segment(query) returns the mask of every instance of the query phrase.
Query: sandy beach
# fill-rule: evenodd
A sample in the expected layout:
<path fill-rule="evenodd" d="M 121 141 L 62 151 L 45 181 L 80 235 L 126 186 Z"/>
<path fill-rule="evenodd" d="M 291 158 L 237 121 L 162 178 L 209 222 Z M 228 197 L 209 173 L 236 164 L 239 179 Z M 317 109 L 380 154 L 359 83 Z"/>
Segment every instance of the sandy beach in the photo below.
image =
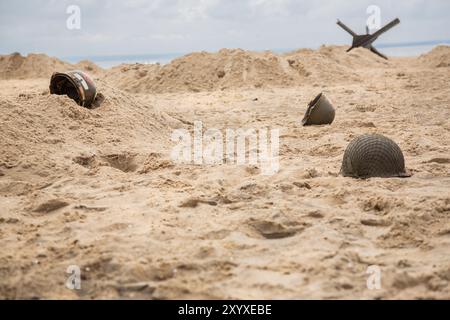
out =
<path fill-rule="evenodd" d="M 420 57 L 391 58 L 387 61 L 360 47 L 347 54 L 343 46 L 324 46 L 317 50 L 304 49 L 284 54 L 225 49 L 214 53 L 194 53 L 177 59 L 166 65 L 124 65 L 103 69 L 87 61 L 74 65 L 43 55 L 4 55 L 0 60 L 0 299 L 81 299 L 450 299 L 450 47 L 441 46 Z M 169 157 L 174 146 L 171 135 L 176 128 L 191 131 L 196 120 L 203 122 L 203 129 L 280 128 L 280 171 L 271 176 L 262 175 L 259 166 L 177 164 Z M 344 151 L 352 139 L 366 133 L 380 133 L 392 139 L 402 148 L 411 178 L 369 179 L 363 181 L 339 176 Z M 82 108 L 66 96 L 49 95 L 49 80 L 53 72 L 82 69 L 91 75 L 105 100 L 95 109 Z M 301 123 L 308 102 L 323 91 L 337 109 L 333 125 L 304 127 Z M 67 269 L 71 264 L 81 268 L 81 291 L 66 288 Z M 367 283 L 369 266 L 378 266 L 381 271 L 381 289 L 369 290 Z"/>

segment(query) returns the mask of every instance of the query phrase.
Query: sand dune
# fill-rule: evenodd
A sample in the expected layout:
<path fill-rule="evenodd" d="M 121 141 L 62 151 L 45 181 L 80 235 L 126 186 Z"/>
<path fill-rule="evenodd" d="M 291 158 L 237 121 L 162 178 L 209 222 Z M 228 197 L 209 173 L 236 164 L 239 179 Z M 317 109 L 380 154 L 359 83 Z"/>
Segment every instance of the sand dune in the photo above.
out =
<path fill-rule="evenodd" d="M 50 57 L 44 54 L 31 54 L 24 56 L 18 53 L 12 53 L 14 54 L 0 56 L 0 79 L 24 79 L 43 78 L 47 78 L 51 76 L 53 72 L 57 71 L 72 70 L 77 69 L 86 71 L 94 74 L 98 74 L 102 72 L 102 69 L 89 61 L 82 61 L 79 63 L 74 65 L 60 60 L 56 58 Z"/>
<path fill-rule="evenodd" d="M 50 95 L 48 89 L 50 73 L 75 66 L 42 55 L 4 56 L 0 58 L 0 201 L 0 298 L 63 298 L 72 299 L 117 298 L 181 299 L 188 298 L 248 299 L 309 298 L 340 299 L 450 298 L 450 90 L 448 83 L 450 68 L 445 65 L 450 49 L 442 46 L 419 58 L 395 58 L 385 61 L 363 49 L 347 54 L 344 47 L 323 47 L 318 50 L 300 50 L 286 54 L 260 53 L 226 49 L 216 53 L 195 53 L 175 60 L 167 65 L 124 65 L 103 71 L 87 61 L 80 64 L 92 70 L 99 90 L 105 99 L 92 110 L 83 109 L 67 97 Z M 263 176 L 258 166 L 176 164 L 169 159 L 173 144 L 170 138 L 174 128 L 184 128 L 192 132 L 194 121 L 202 121 L 205 129 L 280 128 L 280 171 L 273 176 Z M 357 180 L 338 176 L 344 150 L 352 139 L 363 133 L 379 133 L 394 139 L 404 151 L 407 168 L 415 175 L 408 179 L 379 179 Z M 308 102 L 322 90 L 337 108 L 337 118 L 331 126 L 301 127 L 301 121 Z M 79 265 L 82 272 L 82 290 L 76 291 L 65 288 L 69 265 Z M 382 288 L 374 291 L 367 289 L 367 267 L 377 264 L 382 272 Z"/>
<path fill-rule="evenodd" d="M 40 176 L 45 172 L 51 175 L 55 173 L 65 172 L 73 165 L 67 158 L 70 154 L 73 161 L 79 162 L 83 160 L 76 160 L 84 155 L 95 157 L 103 155 L 107 158 L 116 155 L 125 161 L 132 160 L 134 154 L 147 147 L 149 142 L 157 146 L 166 144 L 170 135 L 170 125 L 177 122 L 165 114 L 158 111 L 155 107 L 118 90 L 99 80 L 97 83 L 99 92 L 107 98 L 93 110 L 81 108 L 72 100 L 65 96 L 50 95 L 47 89 L 36 92 L 25 93 L 13 98 L 0 100 L 3 108 L 1 116 L 2 129 L 6 134 L 0 143 L 3 153 L 0 165 L 12 169 L 22 166 L 28 167 L 27 174 Z M 126 151 L 122 154 L 120 150 L 127 146 Z M 64 159 L 57 157 L 64 155 Z"/>
<path fill-rule="evenodd" d="M 100 77 L 104 78 L 114 86 L 132 93 L 153 93 L 192 92 L 222 90 L 236 88 L 249 88 L 298 86 L 307 83 L 330 83 L 360 81 L 364 69 L 375 67 L 388 67 L 390 63 L 378 57 L 363 49 L 357 49 L 349 54 L 345 52 L 344 47 L 334 46 L 324 46 L 317 50 L 304 49 L 284 54 L 277 54 L 270 52 L 251 52 L 238 49 L 224 49 L 215 53 L 202 52 L 190 54 L 179 58 L 166 65 L 152 64 L 139 64 L 123 65 L 104 70 L 89 61 L 82 61 L 74 65 L 47 56 L 43 54 L 31 54 L 26 57 L 16 54 L 5 56 L 0 56 L 0 78 L 5 79 L 20 79 L 47 78 L 56 70 L 68 70 L 79 69 Z"/>
<path fill-rule="evenodd" d="M 281 55 L 270 52 L 250 52 L 238 49 L 224 49 L 216 53 L 200 52 L 181 57 L 164 66 L 156 65 L 138 65 L 124 66 L 110 70 L 110 75 L 113 85 L 130 92 L 141 93 L 192 92 L 223 90 L 237 88 L 249 88 L 297 86 L 307 83 L 329 83 L 361 81 L 361 70 L 375 66 L 386 66 L 390 64 L 362 49 L 358 49 L 350 54 L 345 53 L 344 47 L 331 46 L 333 47 L 323 47 L 318 50 L 301 50 Z"/>
<path fill-rule="evenodd" d="M 441 45 L 436 47 L 431 51 L 428 53 L 423 55 L 419 58 L 421 62 L 422 62 L 427 65 L 433 67 L 450 67 L 450 47 L 448 46 Z"/>

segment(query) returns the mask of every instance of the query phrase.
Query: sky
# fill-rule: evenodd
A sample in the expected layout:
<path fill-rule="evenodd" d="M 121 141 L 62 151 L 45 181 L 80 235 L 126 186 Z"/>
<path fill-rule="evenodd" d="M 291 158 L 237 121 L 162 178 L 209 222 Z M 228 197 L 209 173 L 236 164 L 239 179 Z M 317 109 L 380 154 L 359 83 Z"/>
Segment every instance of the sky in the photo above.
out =
<path fill-rule="evenodd" d="M 301 48 L 315 48 L 323 44 L 347 44 L 351 42 L 350 36 L 335 24 L 338 18 L 359 33 L 364 33 L 366 22 L 369 16 L 366 11 L 371 4 L 380 7 L 381 24 L 399 16 L 401 24 L 382 36 L 375 44 L 382 44 L 450 40 L 450 0 L 316 0 L 312 1 L 292 0 L 94 0 L 0 0 L 0 54 L 38 52 L 60 57 L 77 56 L 179 53 L 197 51 L 216 51 L 222 48 L 241 48 L 251 50 L 281 50 Z M 67 21 L 70 16 L 66 11 L 71 4 L 80 7 L 80 29 L 67 29 Z"/>

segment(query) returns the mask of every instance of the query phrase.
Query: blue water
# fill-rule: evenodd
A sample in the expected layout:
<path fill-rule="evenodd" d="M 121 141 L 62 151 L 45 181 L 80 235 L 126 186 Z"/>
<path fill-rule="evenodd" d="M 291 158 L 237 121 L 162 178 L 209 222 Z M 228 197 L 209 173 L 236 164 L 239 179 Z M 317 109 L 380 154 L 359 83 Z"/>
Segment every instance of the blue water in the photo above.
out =
<path fill-rule="evenodd" d="M 375 45 L 381 51 L 389 56 L 417 56 L 426 53 L 430 51 L 435 47 L 439 45 L 450 45 L 450 40 L 439 40 L 437 41 L 424 41 L 420 42 L 400 43 L 383 44 Z"/>
<path fill-rule="evenodd" d="M 169 63 L 174 59 L 182 56 L 187 53 L 167 53 L 163 54 L 152 54 L 130 55 L 116 55 L 94 56 L 83 56 L 61 57 L 61 59 L 72 63 L 76 63 L 82 60 L 89 60 L 104 68 L 108 68 L 122 64 L 129 64 L 140 63 L 145 64 L 156 63 L 165 64 Z M 388 56 L 417 56 L 430 51 L 437 45 L 450 45 L 450 40 L 441 40 L 439 41 L 427 41 L 419 42 L 375 44 L 375 47 Z M 289 49 L 278 49 L 272 51 L 282 53 L 295 50 L 295 48 Z"/>

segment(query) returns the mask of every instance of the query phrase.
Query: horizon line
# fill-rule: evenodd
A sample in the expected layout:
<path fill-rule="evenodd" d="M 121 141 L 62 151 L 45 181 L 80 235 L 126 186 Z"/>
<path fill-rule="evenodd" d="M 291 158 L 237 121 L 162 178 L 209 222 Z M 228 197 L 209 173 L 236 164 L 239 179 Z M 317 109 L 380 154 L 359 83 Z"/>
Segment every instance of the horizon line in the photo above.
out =
<path fill-rule="evenodd" d="M 172 56 L 175 57 L 181 56 L 196 52 L 213 52 L 225 49 L 240 49 L 259 52 L 264 51 L 270 51 L 284 53 L 301 49 L 317 49 L 324 45 L 324 44 L 314 47 L 279 48 L 265 49 L 256 49 L 256 50 L 240 48 L 224 48 L 212 50 L 197 50 L 186 52 L 175 52 L 153 53 L 146 54 L 142 53 L 134 54 L 117 54 L 105 55 L 101 54 L 95 55 L 83 55 L 65 56 L 61 56 L 61 59 L 78 60 L 84 60 L 96 58 L 102 61 L 108 61 L 123 60 L 120 58 L 134 59 L 139 60 L 151 58 L 159 58 Z M 421 41 L 409 42 L 387 43 L 381 43 L 376 46 L 379 48 L 396 48 L 422 46 L 427 46 L 450 45 L 450 39 L 445 39 L 443 40 L 437 40 Z M 326 44 L 329 46 L 344 46 L 347 44 Z"/>
<path fill-rule="evenodd" d="M 275 53 L 286 53 L 300 49 L 317 49 L 324 45 L 329 46 L 344 46 L 347 44 L 324 44 L 314 47 L 281 48 L 264 49 L 254 50 L 256 49 L 233 48 L 224 48 L 212 50 L 197 50 L 186 52 L 176 52 L 154 53 L 150 53 L 146 54 L 142 53 L 132 54 L 114 54 L 106 55 L 102 54 L 86 55 L 75 55 L 71 56 L 59 55 L 49 55 L 51 56 L 56 57 L 64 61 L 73 61 L 94 60 L 108 62 L 124 60 L 141 60 L 167 58 L 174 58 L 179 57 L 196 52 L 213 52 L 225 49 L 241 49 L 243 50 L 260 52 L 267 51 L 271 51 Z M 442 40 L 437 40 L 391 43 L 381 43 L 376 46 L 378 48 L 402 48 L 427 46 L 450 45 L 450 39 L 446 39 Z M 1 53 L 0 55 L 7 55 L 17 53 L 17 52 L 5 53 Z M 31 53 L 39 53 L 37 52 L 28 52 L 27 55 Z"/>

